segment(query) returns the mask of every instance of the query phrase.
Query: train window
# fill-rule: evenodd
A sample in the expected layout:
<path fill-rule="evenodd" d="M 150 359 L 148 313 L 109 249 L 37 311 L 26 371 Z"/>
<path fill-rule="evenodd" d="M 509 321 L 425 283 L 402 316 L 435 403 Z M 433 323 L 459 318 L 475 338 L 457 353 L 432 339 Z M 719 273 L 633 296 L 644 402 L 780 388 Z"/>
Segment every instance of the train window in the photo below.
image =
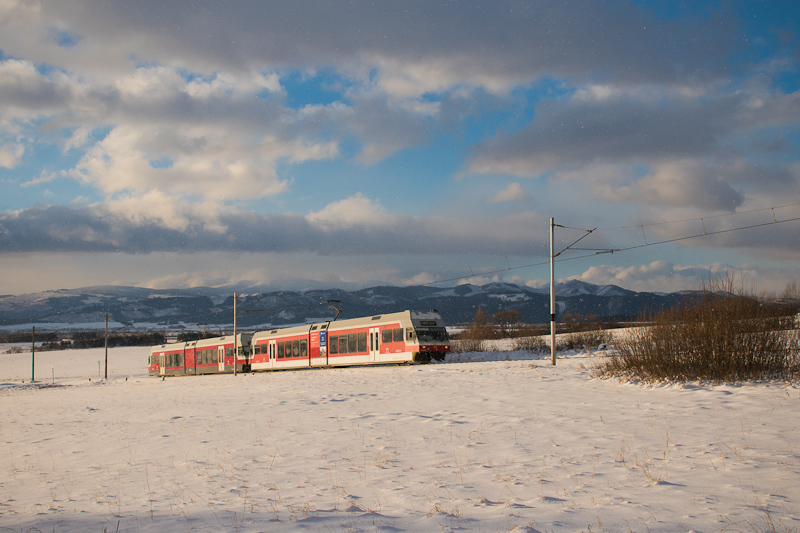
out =
<path fill-rule="evenodd" d="M 375 321 L 376 320 L 380 320 L 381 318 L 381 316 L 379 315 L 377 316 L 373 316 L 371 320 Z"/>
<path fill-rule="evenodd" d="M 329 338 L 329 353 L 332 354 L 337 354 L 339 353 L 338 348 L 338 336 L 333 336 Z"/>
<path fill-rule="evenodd" d="M 415 336 L 413 328 L 408 328 L 406 329 L 407 333 L 407 340 L 412 341 L 415 339 Z"/>
<path fill-rule="evenodd" d="M 295 358 L 299 357 L 299 340 L 296 340 L 292 341 L 292 357 Z"/>
<path fill-rule="evenodd" d="M 357 335 L 356 333 L 352 333 L 347 335 L 348 343 L 348 352 L 351 353 L 356 353 L 358 348 L 357 341 Z"/>
<path fill-rule="evenodd" d="M 358 352 L 367 352 L 367 333 L 365 332 L 362 332 L 358 333 Z"/>
<path fill-rule="evenodd" d="M 393 338 L 394 342 L 402 342 L 403 340 L 403 332 L 402 328 L 395 328 L 393 331 Z"/>
<path fill-rule="evenodd" d="M 339 338 L 339 354 L 344 354 L 348 353 L 347 344 L 347 335 L 341 335 L 337 338 Z"/>
<path fill-rule="evenodd" d="M 441 327 L 426 329 L 418 331 L 418 334 L 420 342 L 448 342 L 449 338 L 445 328 Z"/>
<path fill-rule="evenodd" d="M 382 332 L 382 342 L 384 343 L 388 343 L 393 342 L 392 339 L 392 331 L 391 329 L 387 329 Z"/>
<path fill-rule="evenodd" d="M 316 331 L 317 327 L 316 325 L 315 325 L 311 327 L 310 330 L 311 331 Z"/>
<path fill-rule="evenodd" d="M 307 357 L 307 342 L 306 340 L 302 340 L 301 339 L 299 349 L 300 347 L 300 357 L 303 358 Z"/>
<path fill-rule="evenodd" d="M 282 342 L 278 342 L 277 345 L 277 358 L 279 359 L 283 359 L 284 357 L 284 343 Z"/>

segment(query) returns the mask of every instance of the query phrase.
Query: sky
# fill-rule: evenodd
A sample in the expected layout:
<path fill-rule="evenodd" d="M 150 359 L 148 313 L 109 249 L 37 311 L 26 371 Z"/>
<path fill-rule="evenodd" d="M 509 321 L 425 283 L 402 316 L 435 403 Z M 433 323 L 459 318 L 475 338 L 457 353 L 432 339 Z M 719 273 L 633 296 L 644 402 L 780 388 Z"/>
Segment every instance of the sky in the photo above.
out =
<path fill-rule="evenodd" d="M 391 285 L 511 282 L 539 287 L 549 283 L 549 228 L 553 217 L 557 253 L 556 278 L 617 285 L 633 290 L 668 291 L 692 288 L 711 276 L 731 274 L 750 289 L 778 292 L 800 277 L 800 6 L 793 1 L 396 1 L 188 1 L 0 0 L 0 295 L 101 285 L 127 285 L 157 288 L 220 286 L 281 289 L 348 288 Z"/>

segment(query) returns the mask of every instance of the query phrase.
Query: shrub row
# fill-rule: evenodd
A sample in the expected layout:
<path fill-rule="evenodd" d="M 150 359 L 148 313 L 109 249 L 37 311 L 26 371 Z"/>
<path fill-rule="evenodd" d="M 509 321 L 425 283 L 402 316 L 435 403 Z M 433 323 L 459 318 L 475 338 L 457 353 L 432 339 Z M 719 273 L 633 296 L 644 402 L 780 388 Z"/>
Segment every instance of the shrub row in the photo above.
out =
<path fill-rule="evenodd" d="M 692 380 L 735 381 L 761 379 L 794 379 L 798 374 L 798 333 L 785 306 L 770 304 L 741 289 L 735 292 L 732 277 L 727 276 L 709 281 L 701 287 L 700 295 L 673 309 L 643 318 L 650 326 L 632 330 L 628 337 L 617 343 L 618 350 L 609 357 L 599 370 L 603 374 L 623 374 L 646 380 Z"/>

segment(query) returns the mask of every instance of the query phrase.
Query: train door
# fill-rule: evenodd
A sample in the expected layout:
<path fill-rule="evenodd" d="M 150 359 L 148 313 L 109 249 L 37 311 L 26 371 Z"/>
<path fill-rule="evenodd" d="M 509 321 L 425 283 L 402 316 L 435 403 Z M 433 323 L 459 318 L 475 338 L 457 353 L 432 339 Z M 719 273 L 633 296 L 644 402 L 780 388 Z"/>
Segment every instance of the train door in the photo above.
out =
<path fill-rule="evenodd" d="M 224 346 L 219 346 L 218 349 L 218 369 L 220 372 L 224 372 L 225 368 L 225 350 Z"/>
<path fill-rule="evenodd" d="M 327 323 L 321 327 L 320 336 L 320 358 L 321 364 L 327 365 L 328 363 L 327 328 Z"/>
<path fill-rule="evenodd" d="M 159 356 L 159 375 L 165 375 L 166 363 L 166 354 L 164 353 L 160 353 Z"/>
<path fill-rule="evenodd" d="M 369 338 L 370 362 L 375 362 L 380 360 L 380 356 L 379 341 L 380 332 L 378 327 L 374 327 L 369 329 Z"/>
<path fill-rule="evenodd" d="M 277 349 L 275 340 L 269 340 L 269 368 L 274 368 L 275 366 Z"/>

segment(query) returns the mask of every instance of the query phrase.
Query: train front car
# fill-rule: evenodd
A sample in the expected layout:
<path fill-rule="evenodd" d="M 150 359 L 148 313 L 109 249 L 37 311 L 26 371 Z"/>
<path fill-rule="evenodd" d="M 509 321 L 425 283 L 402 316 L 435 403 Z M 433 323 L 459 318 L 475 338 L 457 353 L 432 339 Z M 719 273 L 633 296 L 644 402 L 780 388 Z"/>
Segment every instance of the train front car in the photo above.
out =
<path fill-rule="evenodd" d="M 412 330 L 406 332 L 406 343 L 414 353 L 413 361 L 418 362 L 443 361 L 450 350 L 449 337 L 443 319 L 437 311 L 422 312 L 409 310 Z"/>
<path fill-rule="evenodd" d="M 442 317 L 436 312 L 406 311 L 327 323 L 327 338 L 320 336 L 320 354 L 327 357 L 326 364 L 330 366 L 339 365 L 405 363 L 426 363 L 432 360 L 443 360 L 449 349 L 449 341 Z"/>

